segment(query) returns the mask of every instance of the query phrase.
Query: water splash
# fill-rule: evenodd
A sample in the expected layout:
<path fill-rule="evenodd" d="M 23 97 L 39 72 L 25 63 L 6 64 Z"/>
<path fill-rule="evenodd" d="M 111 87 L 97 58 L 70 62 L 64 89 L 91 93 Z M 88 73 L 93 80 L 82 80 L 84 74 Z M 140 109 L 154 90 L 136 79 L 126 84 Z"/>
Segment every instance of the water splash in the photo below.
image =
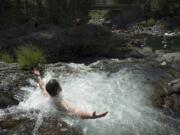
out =
<path fill-rule="evenodd" d="M 41 113 L 39 113 L 39 115 L 37 117 L 36 124 L 35 122 L 35 127 L 33 131 L 33 135 L 37 135 L 38 134 L 38 130 L 41 125 L 43 121 L 43 117 Z"/>
<path fill-rule="evenodd" d="M 149 84 L 145 83 L 141 74 L 135 73 L 124 68 L 117 72 L 109 74 L 110 73 L 99 71 L 93 71 L 90 67 L 82 65 L 74 64 L 68 64 L 68 71 L 62 66 L 60 70 L 54 72 L 51 70 L 47 72 L 44 81 L 46 82 L 52 78 L 56 78 L 61 85 L 63 90 L 62 94 L 65 99 L 69 101 L 80 110 L 85 111 L 95 111 L 100 112 L 105 111 L 109 111 L 109 115 L 101 119 L 91 120 L 84 120 L 68 118 L 64 118 L 65 121 L 71 125 L 78 126 L 82 127 L 85 135 L 140 135 L 144 134 L 149 135 L 178 135 L 179 129 L 175 129 L 175 127 L 167 122 L 163 122 L 169 118 L 167 118 L 149 106 L 148 92 L 149 92 L 151 88 Z M 18 107 L 25 110 L 32 109 L 39 109 L 43 112 L 49 112 L 54 115 L 55 110 L 53 111 L 53 106 L 49 103 L 49 99 L 45 99 L 41 96 L 40 91 L 38 87 L 35 89 L 27 86 L 24 90 L 29 91 L 28 97 L 24 101 L 20 103 Z M 174 122 L 176 120 L 170 120 Z"/>

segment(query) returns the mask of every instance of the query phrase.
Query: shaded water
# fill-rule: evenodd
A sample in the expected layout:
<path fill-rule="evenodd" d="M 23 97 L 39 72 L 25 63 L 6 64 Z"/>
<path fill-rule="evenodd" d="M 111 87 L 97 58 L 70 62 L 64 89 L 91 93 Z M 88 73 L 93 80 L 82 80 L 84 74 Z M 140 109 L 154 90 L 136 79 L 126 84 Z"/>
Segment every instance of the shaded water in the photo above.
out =
<path fill-rule="evenodd" d="M 89 66 L 82 65 L 78 64 L 68 64 L 68 71 L 65 66 L 60 67 L 59 70 L 54 71 L 48 70 L 44 78 L 45 82 L 53 78 L 55 78 L 59 81 L 62 86 L 63 90 L 62 94 L 64 98 L 68 100 L 75 106 L 80 110 L 85 111 L 96 111 L 98 112 L 107 111 L 110 113 L 105 117 L 100 119 L 92 120 L 82 120 L 74 118 L 68 117 L 62 117 L 62 115 L 58 115 L 65 121 L 69 124 L 74 126 L 81 127 L 85 135 L 180 135 L 180 127 L 176 126 L 176 125 L 180 124 L 180 120 L 171 118 L 152 108 L 149 99 L 151 87 L 148 83 L 143 80 L 144 76 L 137 72 L 130 70 L 127 68 L 123 68 L 118 71 L 114 73 L 105 72 L 93 69 Z M 29 92 L 25 96 L 25 100 L 19 104 L 18 108 L 21 110 L 38 109 L 42 112 L 37 121 L 35 131 L 42 122 L 42 115 L 57 115 L 59 114 L 49 102 L 48 98 L 45 98 L 41 96 L 39 88 L 25 87 L 21 89 Z M 32 79 L 31 81 L 31 85 L 38 85 Z"/>
<path fill-rule="evenodd" d="M 151 47 L 155 50 L 165 49 L 162 47 L 164 47 L 164 43 L 162 42 L 166 42 L 167 43 L 167 47 L 166 50 L 173 51 L 180 51 L 180 37 L 176 37 L 172 36 L 173 37 L 163 36 L 150 35 L 146 34 L 140 34 L 142 35 L 137 35 L 137 38 L 140 38 L 144 40 L 145 44 L 146 45 Z"/>

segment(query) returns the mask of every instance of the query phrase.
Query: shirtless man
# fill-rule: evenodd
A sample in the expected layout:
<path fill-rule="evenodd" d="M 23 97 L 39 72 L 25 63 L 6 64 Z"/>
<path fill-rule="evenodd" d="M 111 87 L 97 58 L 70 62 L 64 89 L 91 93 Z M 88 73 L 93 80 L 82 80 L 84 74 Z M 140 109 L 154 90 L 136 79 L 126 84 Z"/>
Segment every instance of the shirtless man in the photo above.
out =
<path fill-rule="evenodd" d="M 41 92 L 43 96 L 48 97 L 48 96 L 52 99 L 53 103 L 57 108 L 57 109 L 62 110 L 68 113 L 70 113 L 76 116 L 81 118 L 82 119 L 94 119 L 103 117 L 107 115 L 108 113 L 109 112 L 98 113 L 97 115 L 96 111 L 92 112 L 84 112 L 80 111 L 76 108 L 71 105 L 70 103 L 63 99 L 59 98 L 59 95 L 62 90 L 61 86 L 60 85 L 57 81 L 58 80 L 53 79 L 49 81 L 45 86 L 45 84 L 41 77 L 41 75 L 38 69 L 34 69 L 33 71 L 34 75 L 36 75 L 38 79 L 39 87 L 40 85 Z"/>

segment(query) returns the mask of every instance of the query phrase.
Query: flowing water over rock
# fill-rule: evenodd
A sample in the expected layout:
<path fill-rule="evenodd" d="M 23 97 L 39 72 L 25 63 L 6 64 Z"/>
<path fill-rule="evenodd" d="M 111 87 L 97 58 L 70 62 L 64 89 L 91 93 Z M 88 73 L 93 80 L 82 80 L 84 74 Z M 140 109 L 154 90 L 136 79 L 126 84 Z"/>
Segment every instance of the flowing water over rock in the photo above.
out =
<path fill-rule="evenodd" d="M 95 62 L 88 66 L 81 64 L 59 64 L 48 67 L 44 79 L 45 82 L 53 78 L 57 79 L 62 86 L 63 89 L 62 96 L 69 101 L 80 110 L 85 111 L 96 111 L 98 112 L 107 111 L 110 113 L 105 117 L 100 119 L 92 120 L 81 120 L 77 118 L 73 118 L 65 115 L 62 113 L 57 111 L 51 104 L 48 99 L 41 96 L 39 88 L 38 89 L 37 84 L 34 80 L 30 80 L 32 87 L 23 87 L 22 89 L 28 92 L 24 95 L 24 99 L 15 109 L 16 111 L 19 110 L 27 112 L 33 109 L 41 111 L 36 117 L 35 127 L 32 132 L 36 134 L 39 129 L 38 128 L 45 122 L 43 117 L 47 118 L 52 116 L 61 118 L 65 122 L 74 127 L 80 128 L 83 130 L 83 134 L 88 135 L 180 135 L 180 127 L 178 126 L 180 123 L 180 119 L 176 119 L 170 116 L 166 115 L 160 111 L 152 107 L 150 99 L 152 95 L 151 85 L 147 82 L 146 78 L 138 68 L 129 68 L 132 66 L 125 65 L 121 66 L 104 69 L 105 64 L 99 62 Z M 6 112 L 1 110 L 0 114 L 1 118 Z M 114 60 L 109 60 L 110 62 Z"/>

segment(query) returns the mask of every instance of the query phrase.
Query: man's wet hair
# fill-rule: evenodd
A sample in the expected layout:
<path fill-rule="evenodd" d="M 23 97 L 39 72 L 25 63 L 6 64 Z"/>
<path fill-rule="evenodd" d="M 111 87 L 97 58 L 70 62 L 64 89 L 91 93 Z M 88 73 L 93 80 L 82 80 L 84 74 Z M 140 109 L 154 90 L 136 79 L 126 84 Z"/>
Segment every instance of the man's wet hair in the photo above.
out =
<path fill-rule="evenodd" d="M 57 81 L 56 79 L 51 79 L 46 85 L 46 89 L 50 96 L 54 97 L 55 96 L 59 93 L 58 92 L 62 91 L 62 89 L 60 85 Z"/>

